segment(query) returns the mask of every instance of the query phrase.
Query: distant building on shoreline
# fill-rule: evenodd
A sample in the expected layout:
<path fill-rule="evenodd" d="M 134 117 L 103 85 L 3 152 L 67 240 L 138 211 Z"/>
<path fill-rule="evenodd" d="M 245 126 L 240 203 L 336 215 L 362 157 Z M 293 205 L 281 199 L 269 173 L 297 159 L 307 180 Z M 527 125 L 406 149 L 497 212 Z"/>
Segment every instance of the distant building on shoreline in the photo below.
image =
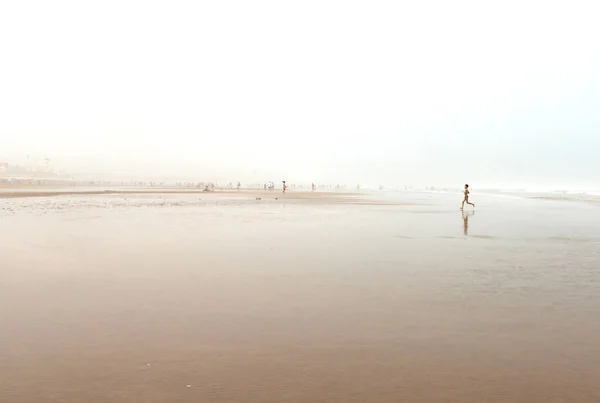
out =
<path fill-rule="evenodd" d="M 0 177 L 8 179 L 9 178 L 37 179 L 39 178 L 54 179 L 54 178 L 58 179 L 69 178 L 68 174 L 51 169 L 49 165 L 49 160 L 46 160 L 44 166 L 26 166 L 12 165 L 6 162 L 0 162 Z"/>

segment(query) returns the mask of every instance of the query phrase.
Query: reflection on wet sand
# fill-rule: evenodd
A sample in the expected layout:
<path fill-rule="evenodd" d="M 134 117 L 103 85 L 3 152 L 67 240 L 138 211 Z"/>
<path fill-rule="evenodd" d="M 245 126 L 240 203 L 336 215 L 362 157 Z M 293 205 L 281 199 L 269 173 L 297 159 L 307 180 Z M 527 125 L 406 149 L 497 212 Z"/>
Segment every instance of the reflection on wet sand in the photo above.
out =
<path fill-rule="evenodd" d="M 468 234 L 468 228 L 469 224 L 468 222 L 470 217 L 475 215 L 475 213 L 474 211 L 470 212 L 461 211 L 463 220 L 463 232 L 466 237 Z"/>

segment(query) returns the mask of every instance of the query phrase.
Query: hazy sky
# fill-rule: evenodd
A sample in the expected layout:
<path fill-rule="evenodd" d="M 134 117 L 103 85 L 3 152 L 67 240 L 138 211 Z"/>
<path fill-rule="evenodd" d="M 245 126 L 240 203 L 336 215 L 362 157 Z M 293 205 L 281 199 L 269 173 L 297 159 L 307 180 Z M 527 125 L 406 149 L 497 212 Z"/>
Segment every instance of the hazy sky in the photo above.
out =
<path fill-rule="evenodd" d="M 0 159 L 22 164 L 28 154 L 37 159 L 51 158 L 55 166 L 73 170 L 112 174 L 119 172 L 204 179 L 255 181 L 275 180 L 362 183 L 459 185 L 468 181 L 475 186 L 548 184 L 600 187 L 600 7 L 596 2 L 554 1 L 284 1 L 5 1 L 0 2 Z"/>

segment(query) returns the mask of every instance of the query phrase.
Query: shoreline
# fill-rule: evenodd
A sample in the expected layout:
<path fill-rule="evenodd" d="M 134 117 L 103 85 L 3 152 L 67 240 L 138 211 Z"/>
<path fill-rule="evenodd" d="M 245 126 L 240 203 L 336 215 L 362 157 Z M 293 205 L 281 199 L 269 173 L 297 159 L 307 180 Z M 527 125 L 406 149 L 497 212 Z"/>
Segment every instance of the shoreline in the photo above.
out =
<path fill-rule="evenodd" d="M 261 189 L 242 189 L 238 190 L 222 189 L 212 191 L 177 189 L 170 188 L 158 189 L 154 188 L 136 189 L 71 190 L 44 190 L 23 188 L 17 191 L 6 191 L 0 188 L 0 200 L 4 199 L 8 200 L 46 198 L 52 198 L 64 196 L 116 196 L 139 195 L 179 195 L 183 196 L 190 195 L 204 195 L 208 199 L 223 196 L 238 196 L 241 200 L 261 202 L 274 201 L 310 204 L 329 204 L 352 205 L 381 206 L 412 206 L 422 204 L 413 202 L 376 200 L 365 198 L 363 194 L 347 192 L 321 192 L 299 191 L 289 191 L 284 194 L 280 191 L 265 191 Z"/>
<path fill-rule="evenodd" d="M 0 198 L 14 198 L 47 197 L 78 195 L 109 195 L 132 194 L 195 194 L 218 195 L 243 195 L 247 194 L 260 195 L 280 195 L 280 197 L 288 197 L 292 195 L 296 198 L 310 199 L 314 198 L 333 197 L 360 196 L 356 193 L 346 192 L 306 192 L 289 191 L 285 194 L 280 191 L 265 191 L 261 189 L 221 189 L 210 191 L 191 189 L 163 188 L 120 189 L 84 190 L 45 190 L 38 188 L 23 187 L 17 190 L 11 191 L 6 188 L 0 188 Z"/>
<path fill-rule="evenodd" d="M 579 202 L 595 204 L 600 203 L 600 199 L 596 198 L 583 198 L 579 197 L 557 196 L 533 196 L 528 198 L 533 200 L 550 201 L 558 201 L 575 202 Z"/>
<path fill-rule="evenodd" d="M 267 191 L 260 189 L 250 188 L 232 189 L 220 188 L 210 191 L 194 188 L 162 187 L 117 187 L 110 188 L 102 186 L 78 187 L 71 187 L 67 188 L 39 186 L 26 186 L 8 187 L 0 186 L 0 199 L 21 199 L 55 197 L 65 196 L 152 195 L 204 195 L 208 197 L 227 196 L 244 196 L 258 200 L 279 199 L 288 201 L 329 202 L 376 205 L 412 205 L 416 203 L 375 200 L 366 197 L 364 193 L 341 190 L 337 191 L 329 191 L 289 190 L 284 194 L 281 190 Z M 600 204 L 600 198 L 593 198 L 557 195 L 540 195 L 536 196 L 524 196 L 523 199 L 560 202 L 575 202 L 595 205 Z"/>

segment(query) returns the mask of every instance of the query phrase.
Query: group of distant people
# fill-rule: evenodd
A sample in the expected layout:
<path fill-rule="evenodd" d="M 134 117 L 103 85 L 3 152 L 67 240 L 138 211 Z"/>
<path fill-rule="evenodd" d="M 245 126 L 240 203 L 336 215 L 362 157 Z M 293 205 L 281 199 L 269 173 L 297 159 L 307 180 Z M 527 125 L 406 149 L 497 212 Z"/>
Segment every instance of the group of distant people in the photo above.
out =
<path fill-rule="evenodd" d="M 263 187 L 265 191 L 274 191 L 275 189 L 275 185 L 272 181 L 270 182 L 265 183 Z M 286 181 L 282 181 L 282 192 L 285 193 L 288 188 Z"/>
<path fill-rule="evenodd" d="M 465 184 L 463 191 L 463 200 L 460 209 L 463 210 L 465 204 L 475 207 L 475 204 L 470 202 L 469 199 L 470 192 L 468 184 Z M 275 186 L 274 182 L 270 181 L 263 185 L 264 191 L 275 191 Z M 198 183 L 197 187 L 204 185 L 204 191 L 214 191 L 215 187 L 213 183 L 203 184 L 205 183 Z M 282 193 L 286 193 L 288 186 L 286 181 L 282 181 Z M 311 191 L 314 192 L 318 189 L 314 181 L 311 185 Z M 236 187 L 239 191 L 241 188 L 241 183 L 238 180 Z M 229 182 L 229 187 L 232 188 L 233 184 Z M 360 190 L 360 185 L 357 185 L 357 190 Z M 379 189 L 382 190 L 384 186 L 380 186 Z M 335 188 L 339 188 L 338 184 Z M 176 185 L 181 186 L 179 183 Z"/>

